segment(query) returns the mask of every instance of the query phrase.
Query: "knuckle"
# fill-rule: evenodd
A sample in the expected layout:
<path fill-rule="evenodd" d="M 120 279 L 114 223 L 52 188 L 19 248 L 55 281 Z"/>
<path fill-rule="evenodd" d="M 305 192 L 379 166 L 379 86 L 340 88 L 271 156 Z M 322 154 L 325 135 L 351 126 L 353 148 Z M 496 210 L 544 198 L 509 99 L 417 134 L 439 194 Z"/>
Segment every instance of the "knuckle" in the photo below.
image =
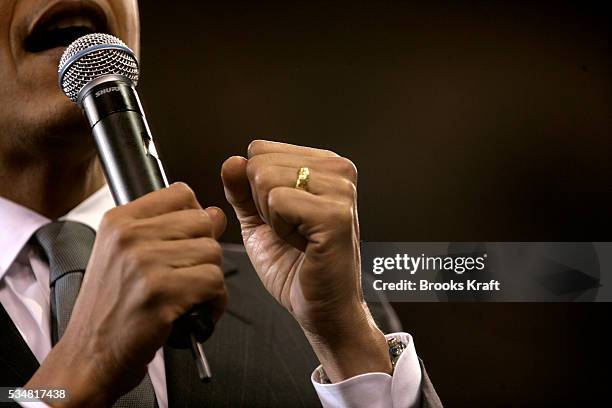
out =
<path fill-rule="evenodd" d="M 183 201 L 189 204 L 191 204 L 196 201 L 197 201 L 196 196 L 193 190 L 185 183 L 181 182 L 177 182 L 172 186 L 178 200 Z"/>
<path fill-rule="evenodd" d="M 209 274 L 210 280 L 209 284 L 212 291 L 215 295 L 219 295 L 219 294 L 224 292 L 225 290 L 224 274 L 222 268 L 218 265 L 211 265 L 209 268 Z"/>
<path fill-rule="evenodd" d="M 177 194 L 182 194 L 188 196 L 193 194 L 193 191 L 186 183 L 182 182 L 177 182 L 172 185 L 173 190 L 177 192 Z"/>
<path fill-rule="evenodd" d="M 224 277 L 223 272 L 220 266 L 208 264 L 201 267 L 201 273 L 197 286 L 193 288 L 191 303 L 196 304 L 205 301 L 213 299 L 219 296 L 224 292 L 225 288 Z"/>
<path fill-rule="evenodd" d="M 126 257 L 128 263 L 132 269 L 140 270 L 148 266 L 151 262 L 151 256 L 149 252 L 146 248 L 142 247 L 135 247 L 126 252 Z"/>
<path fill-rule="evenodd" d="M 161 321 L 164 325 L 169 326 L 179 317 L 181 316 L 183 312 L 182 308 L 178 307 L 173 304 L 167 304 L 160 308 L 158 315 Z"/>
<path fill-rule="evenodd" d="M 318 149 L 319 151 L 324 153 L 326 155 L 330 157 L 340 157 L 336 152 L 326 149 Z"/>
<path fill-rule="evenodd" d="M 249 180 L 253 180 L 258 170 L 261 158 L 261 156 L 255 156 L 250 158 L 249 157 L 246 168 L 247 176 Z"/>
<path fill-rule="evenodd" d="M 212 221 L 209 214 L 204 210 L 202 209 L 194 212 L 192 222 L 200 226 L 203 230 L 208 231 L 212 230 Z"/>
<path fill-rule="evenodd" d="M 260 149 L 259 150 L 260 146 L 264 143 L 264 141 L 256 139 L 256 140 L 251 141 L 248 146 L 247 149 L 248 154 L 252 155 L 257 153 Z"/>
<path fill-rule="evenodd" d="M 223 258 L 223 250 L 220 244 L 217 240 L 211 238 L 205 240 L 205 251 L 207 251 L 211 259 L 210 263 L 217 265 L 221 265 Z"/>
<path fill-rule="evenodd" d="M 341 184 L 340 188 L 344 195 L 348 196 L 349 198 L 354 199 L 357 197 L 357 187 L 354 182 L 348 179 L 342 178 L 340 182 Z"/>
<path fill-rule="evenodd" d="M 350 180 L 355 181 L 357 180 L 358 172 L 356 167 L 354 163 L 350 160 L 343 157 L 339 157 L 334 160 L 336 168 L 339 172 Z"/>
<path fill-rule="evenodd" d="M 330 213 L 330 219 L 335 222 L 340 226 L 352 225 L 353 220 L 355 215 L 355 209 L 353 203 L 338 203 L 334 205 L 334 209 Z"/>
<path fill-rule="evenodd" d="M 254 178 L 254 183 L 257 189 L 263 191 L 268 191 L 271 187 L 272 173 L 272 169 L 269 167 L 262 167 L 255 173 Z"/>
<path fill-rule="evenodd" d="M 130 246 L 135 240 L 135 232 L 133 227 L 129 224 L 119 224 L 121 225 L 114 224 L 111 228 L 113 241 L 118 247 L 122 248 Z"/>
<path fill-rule="evenodd" d="M 100 224 L 100 230 L 111 230 L 120 223 L 121 215 L 122 213 L 120 208 L 116 207 L 106 212 L 103 217 Z"/>

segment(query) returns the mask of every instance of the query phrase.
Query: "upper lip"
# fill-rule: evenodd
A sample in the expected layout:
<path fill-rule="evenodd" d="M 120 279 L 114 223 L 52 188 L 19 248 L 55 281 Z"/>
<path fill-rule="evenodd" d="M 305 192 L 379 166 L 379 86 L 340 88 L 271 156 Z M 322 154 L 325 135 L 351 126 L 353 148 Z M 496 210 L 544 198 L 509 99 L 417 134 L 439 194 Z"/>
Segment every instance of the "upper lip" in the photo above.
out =
<path fill-rule="evenodd" d="M 112 33 L 113 30 L 104 9 L 98 3 L 88 0 L 82 1 L 76 1 L 60 1 L 52 3 L 38 14 L 29 25 L 25 37 L 26 41 L 33 36 L 43 34 L 51 29 L 64 26 L 81 26 L 91 28 L 93 32 L 99 32 Z"/>

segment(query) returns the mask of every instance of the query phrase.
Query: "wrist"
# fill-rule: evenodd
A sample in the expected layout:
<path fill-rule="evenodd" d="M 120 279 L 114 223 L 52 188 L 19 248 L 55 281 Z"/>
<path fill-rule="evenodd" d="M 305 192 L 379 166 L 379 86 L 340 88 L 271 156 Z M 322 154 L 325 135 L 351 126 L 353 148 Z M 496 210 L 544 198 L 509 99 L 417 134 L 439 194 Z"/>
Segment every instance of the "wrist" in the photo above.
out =
<path fill-rule="evenodd" d="M 55 389 L 66 390 L 67 398 L 61 401 L 56 400 L 44 402 L 55 407 L 106 407 L 112 405 L 114 398 L 110 397 L 99 385 L 98 368 L 93 358 L 87 356 L 79 351 L 78 347 L 72 347 L 61 340 L 51 351 L 34 375 L 23 388 L 28 389 Z"/>
<path fill-rule="evenodd" d="M 329 379 L 333 382 L 338 382 L 357 375 L 374 372 L 392 373 L 392 369 L 387 342 L 382 332 L 378 329 L 365 304 L 361 303 L 345 310 L 337 315 L 344 317 L 333 324 L 309 325 L 310 330 L 306 330 L 303 325 L 305 334 L 323 367 Z M 318 330 L 311 330 L 316 326 Z"/>

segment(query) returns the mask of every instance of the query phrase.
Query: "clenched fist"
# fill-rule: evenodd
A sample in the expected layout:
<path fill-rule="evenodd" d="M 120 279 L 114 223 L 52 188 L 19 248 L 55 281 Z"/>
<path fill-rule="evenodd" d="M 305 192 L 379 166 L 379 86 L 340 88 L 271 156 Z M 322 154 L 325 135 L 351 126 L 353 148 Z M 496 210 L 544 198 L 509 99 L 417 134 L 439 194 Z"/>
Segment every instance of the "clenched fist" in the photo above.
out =
<path fill-rule="evenodd" d="M 363 300 L 360 276 L 359 228 L 357 212 L 357 171 L 352 162 L 330 151 L 259 140 L 251 143 L 248 149 L 248 158 L 237 156 L 229 158 L 222 167 L 222 175 L 227 199 L 232 205 L 241 225 L 243 241 L 250 259 L 265 287 L 295 318 L 301 326 L 332 381 L 367 372 L 390 372 L 391 368 L 385 339 L 374 323 Z M 304 188 L 295 188 L 300 168 L 308 168 L 309 176 Z"/>

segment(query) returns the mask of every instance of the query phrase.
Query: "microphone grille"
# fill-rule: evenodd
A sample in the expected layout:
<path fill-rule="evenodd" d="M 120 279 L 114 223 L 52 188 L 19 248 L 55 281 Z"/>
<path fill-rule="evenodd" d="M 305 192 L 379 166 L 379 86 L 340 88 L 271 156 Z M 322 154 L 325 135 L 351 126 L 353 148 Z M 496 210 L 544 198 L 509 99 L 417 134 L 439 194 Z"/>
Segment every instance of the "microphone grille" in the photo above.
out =
<path fill-rule="evenodd" d="M 102 33 L 95 33 L 83 36 L 71 43 L 62 55 L 58 69 L 59 84 L 63 91 L 73 102 L 77 102 L 81 90 L 90 82 L 104 75 L 120 75 L 126 77 L 136 85 L 139 77 L 139 66 L 134 52 L 115 36 Z"/>

